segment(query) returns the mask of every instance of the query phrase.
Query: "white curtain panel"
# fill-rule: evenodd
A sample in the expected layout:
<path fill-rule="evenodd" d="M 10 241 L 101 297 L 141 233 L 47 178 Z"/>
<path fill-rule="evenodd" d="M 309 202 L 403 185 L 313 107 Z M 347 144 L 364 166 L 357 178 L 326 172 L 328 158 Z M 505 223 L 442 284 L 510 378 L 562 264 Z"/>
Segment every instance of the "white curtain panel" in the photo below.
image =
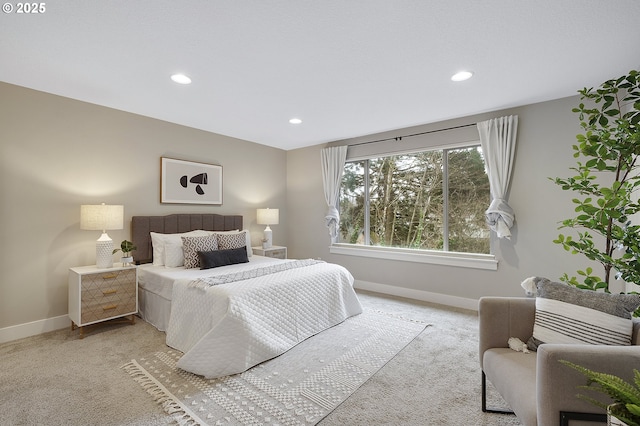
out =
<path fill-rule="evenodd" d="M 323 178 L 325 200 L 328 206 L 327 212 L 325 217 L 326 225 L 328 228 L 332 243 L 337 241 L 339 229 L 339 212 L 337 207 L 339 199 L 340 187 L 343 170 L 347 154 L 347 146 L 340 146 L 321 149 L 322 174 Z"/>
<path fill-rule="evenodd" d="M 495 231 L 498 237 L 510 239 L 511 235 L 510 229 L 513 225 L 515 217 L 513 209 L 509 206 L 506 197 L 511 177 L 515 154 L 518 117 L 513 115 L 476 123 L 478 129 L 491 191 L 492 201 L 485 213 L 488 224 L 491 230 Z"/>

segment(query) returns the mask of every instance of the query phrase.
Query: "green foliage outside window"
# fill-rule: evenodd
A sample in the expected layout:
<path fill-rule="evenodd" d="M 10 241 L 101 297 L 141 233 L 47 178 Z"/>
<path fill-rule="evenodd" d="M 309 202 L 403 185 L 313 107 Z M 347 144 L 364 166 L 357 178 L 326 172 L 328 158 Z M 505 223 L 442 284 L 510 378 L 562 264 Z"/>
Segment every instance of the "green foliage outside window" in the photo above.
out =
<path fill-rule="evenodd" d="M 490 192 L 483 159 L 479 147 L 439 150 L 377 158 L 347 163 L 344 170 L 340 202 L 340 241 L 353 244 L 366 244 L 380 246 L 478 253 L 490 253 L 489 232 L 486 226 L 484 212 L 489 204 Z M 367 205 L 369 209 L 369 226 L 366 230 L 365 219 Z M 368 178 L 368 193 L 364 188 Z"/>

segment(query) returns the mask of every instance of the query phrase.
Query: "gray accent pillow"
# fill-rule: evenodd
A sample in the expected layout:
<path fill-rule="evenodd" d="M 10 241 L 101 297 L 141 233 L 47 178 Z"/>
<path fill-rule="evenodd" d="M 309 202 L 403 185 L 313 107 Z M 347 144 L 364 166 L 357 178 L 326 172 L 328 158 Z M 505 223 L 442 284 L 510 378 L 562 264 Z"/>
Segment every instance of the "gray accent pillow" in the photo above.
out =
<path fill-rule="evenodd" d="M 529 340 L 527 344 L 529 349 L 535 351 L 541 343 L 567 343 L 573 341 L 588 344 L 630 344 L 632 325 L 631 320 L 634 312 L 640 305 L 640 294 L 613 294 L 580 289 L 570 285 L 551 281 L 545 278 L 536 277 L 534 280 L 537 288 L 536 313 L 533 336 Z M 542 336 L 552 336 L 551 340 L 539 338 Z M 621 321 L 615 318 L 621 318 L 629 322 Z"/>

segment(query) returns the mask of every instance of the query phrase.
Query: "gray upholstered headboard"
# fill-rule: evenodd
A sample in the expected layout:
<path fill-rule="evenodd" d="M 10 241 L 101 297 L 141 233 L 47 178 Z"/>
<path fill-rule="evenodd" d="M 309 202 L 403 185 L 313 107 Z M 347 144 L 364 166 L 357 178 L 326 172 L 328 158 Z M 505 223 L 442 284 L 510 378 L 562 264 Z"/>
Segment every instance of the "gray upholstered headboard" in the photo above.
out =
<path fill-rule="evenodd" d="M 239 215 L 197 214 L 174 214 L 163 216 L 132 216 L 131 228 L 132 242 L 137 248 L 133 253 L 136 264 L 148 263 L 152 262 L 153 255 L 150 232 L 165 233 L 179 233 L 202 229 L 212 231 L 227 231 L 236 229 L 243 230 L 243 217 Z"/>

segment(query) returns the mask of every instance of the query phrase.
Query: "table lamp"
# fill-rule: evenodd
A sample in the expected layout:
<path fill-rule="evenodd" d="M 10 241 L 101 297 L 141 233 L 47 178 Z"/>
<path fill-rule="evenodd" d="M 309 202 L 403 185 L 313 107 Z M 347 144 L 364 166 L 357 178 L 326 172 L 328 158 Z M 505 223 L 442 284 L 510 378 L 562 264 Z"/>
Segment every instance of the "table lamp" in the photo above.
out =
<path fill-rule="evenodd" d="M 268 225 L 275 225 L 279 223 L 279 210 L 266 208 L 267 209 L 257 209 L 257 224 L 262 225 L 267 225 L 264 231 L 264 242 L 263 247 L 268 248 L 272 247 L 272 231 Z"/>
<path fill-rule="evenodd" d="M 124 214 L 123 213 L 124 209 L 122 205 L 106 205 L 103 203 L 99 205 L 81 205 L 80 226 L 81 230 L 99 230 L 103 233 L 96 242 L 96 266 L 99 268 L 109 268 L 113 266 L 113 242 L 106 232 L 108 230 L 116 230 L 123 229 Z"/>

